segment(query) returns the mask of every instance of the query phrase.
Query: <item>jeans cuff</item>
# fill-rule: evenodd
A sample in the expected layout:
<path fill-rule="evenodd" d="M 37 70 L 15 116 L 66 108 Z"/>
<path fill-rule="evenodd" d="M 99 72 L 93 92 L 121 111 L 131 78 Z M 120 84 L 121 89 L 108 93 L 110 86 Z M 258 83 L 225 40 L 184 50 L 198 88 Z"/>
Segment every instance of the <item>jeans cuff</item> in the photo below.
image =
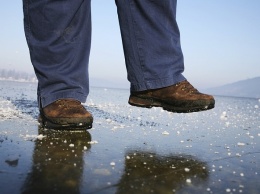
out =
<path fill-rule="evenodd" d="M 168 77 L 155 80 L 145 81 L 142 83 L 131 84 L 131 91 L 142 91 L 146 90 L 155 89 L 166 87 L 180 82 L 186 80 L 186 78 L 181 74 L 177 76 Z"/>
<path fill-rule="evenodd" d="M 83 103 L 86 102 L 87 96 L 88 95 L 76 92 L 72 93 L 73 92 L 58 92 L 60 93 L 56 93 L 51 95 L 47 97 L 43 96 L 38 96 L 38 103 L 39 107 L 45 107 L 50 104 L 59 99 L 62 99 L 69 98 L 77 100 Z"/>

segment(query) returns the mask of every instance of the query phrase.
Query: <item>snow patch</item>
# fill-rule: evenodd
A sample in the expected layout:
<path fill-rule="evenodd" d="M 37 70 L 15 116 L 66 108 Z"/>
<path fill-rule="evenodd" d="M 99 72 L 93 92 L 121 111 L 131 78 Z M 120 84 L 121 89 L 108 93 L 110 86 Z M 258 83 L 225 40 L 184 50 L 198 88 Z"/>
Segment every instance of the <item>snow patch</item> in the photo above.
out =
<path fill-rule="evenodd" d="M 17 110 L 15 106 L 8 100 L 4 99 L 0 97 L 0 119 L 9 120 L 7 119 L 19 118 L 21 114 L 21 112 Z"/>

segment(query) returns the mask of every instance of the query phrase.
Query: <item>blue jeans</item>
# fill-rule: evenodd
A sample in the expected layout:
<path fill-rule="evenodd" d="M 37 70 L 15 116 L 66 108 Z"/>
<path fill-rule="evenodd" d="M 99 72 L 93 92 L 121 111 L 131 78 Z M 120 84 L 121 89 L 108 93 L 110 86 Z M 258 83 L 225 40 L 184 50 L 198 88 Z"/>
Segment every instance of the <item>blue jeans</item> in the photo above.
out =
<path fill-rule="evenodd" d="M 82 102 L 86 101 L 89 90 L 89 82 L 88 69 L 91 40 L 91 0 L 23 0 L 25 33 L 30 53 L 31 60 L 38 80 L 38 90 L 37 95 L 42 107 L 44 107 L 58 99 L 63 98 L 73 98 Z M 176 20 L 176 10 L 177 0 L 116 0 L 119 21 L 127 70 L 128 79 L 131 84 L 131 91 L 140 91 L 165 87 L 176 83 L 185 80 L 182 74 L 184 67 L 183 56 L 180 44 L 180 35 Z"/>

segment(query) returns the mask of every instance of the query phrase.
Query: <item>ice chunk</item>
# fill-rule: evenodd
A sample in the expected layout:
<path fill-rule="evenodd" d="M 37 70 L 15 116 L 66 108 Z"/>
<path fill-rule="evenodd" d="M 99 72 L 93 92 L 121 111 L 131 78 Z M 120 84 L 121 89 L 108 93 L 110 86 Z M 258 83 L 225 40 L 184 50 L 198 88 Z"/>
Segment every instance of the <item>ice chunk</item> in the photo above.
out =
<path fill-rule="evenodd" d="M 186 171 L 184 172 L 189 172 L 191 170 L 188 168 L 183 169 Z"/>
<path fill-rule="evenodd" d="M 16 167 L 18 165 L 19 157 L 15 155 L 16 156 L 9 156 L 5 161 L 9 166 Z"/>
<path fill-rule="evenodd" d="M 225 111 L 223 111 L 220 117 L 221 120 L 227 120 L 227 112 Z"/>
<path fill-rule="evenodd" d="M 90 144 L 97 144 L 99 142 L 95 140 L 87 142 Z"/>
<path fill-rule="evenodd" d="M 41 140 L 46 137 L 47 136 L 45 136 L 41 134 L 40 133 L 37 137 L 37 139 Z"/>
<path fill-rule="evenodd" d="M 231 192 L 231 190 L 232 189 L 228 188 L 227 187 L 226 192 L 230 193 L 228 192 Z"/>
<path fill-rule="evenodd" d="M 112 166 L 115 166 L 115 162 L 110 162 L 111 167 Z"/>
<path fill-rule="evenodd" d="M 240 146 L 244 146 L 246 144 L 244 143 L 238 142 L 237 145 Z"/>
<path fill-rule="evenodd" d="M 165 131 L 161 133 L 164 135 L 169 135 L 169 132 Z"/>

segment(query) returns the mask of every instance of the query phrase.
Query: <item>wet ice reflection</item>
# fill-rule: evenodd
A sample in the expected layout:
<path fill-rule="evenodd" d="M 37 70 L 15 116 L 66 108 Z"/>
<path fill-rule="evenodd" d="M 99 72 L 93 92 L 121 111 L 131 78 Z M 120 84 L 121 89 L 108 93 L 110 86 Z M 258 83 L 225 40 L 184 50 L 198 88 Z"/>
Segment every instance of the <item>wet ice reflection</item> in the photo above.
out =
<path fill-rule="evenodd" d="M 131 151 L 126 151 L 123 161 L 123 170 L 114 169 L 116 164 L 110 161 L 110 166 L 105 166 L 101 168 L 84 169 L 88 166 L 85 162 L 103 162 L 101 161 L 92 161 L 91 158 L 84 161 L 84 155 L 91 152 L 91 145 L 96 141 L 92 141 L 89 131 L 61 131 L 47 130 L 39 128 L 40 139 L 35 139 L 35 145 L 33 153 L 33 163 L 22 188 L 22 193 L 80 193 L 83 187 L 82 182 L 90 184 L 93 177 L 96 182 L 100 182 L 99 185 L 85 186 L 83 193 L 99 192 L 110 193 L 170 193 L 182 190 L 189 192 L 196 191 L 199 186 L 207 183 L 209 176 L 209 170 L 206 163 L 192 156 L 186 155 L 161 155 L 154 152 L 148 152 L 136 150 Z M 115 174 L 121 173 L 120 180 L 115 180 Z M 88 180 L 82 181 L 84 170 L 86 174 L 84 175 Z"/>

